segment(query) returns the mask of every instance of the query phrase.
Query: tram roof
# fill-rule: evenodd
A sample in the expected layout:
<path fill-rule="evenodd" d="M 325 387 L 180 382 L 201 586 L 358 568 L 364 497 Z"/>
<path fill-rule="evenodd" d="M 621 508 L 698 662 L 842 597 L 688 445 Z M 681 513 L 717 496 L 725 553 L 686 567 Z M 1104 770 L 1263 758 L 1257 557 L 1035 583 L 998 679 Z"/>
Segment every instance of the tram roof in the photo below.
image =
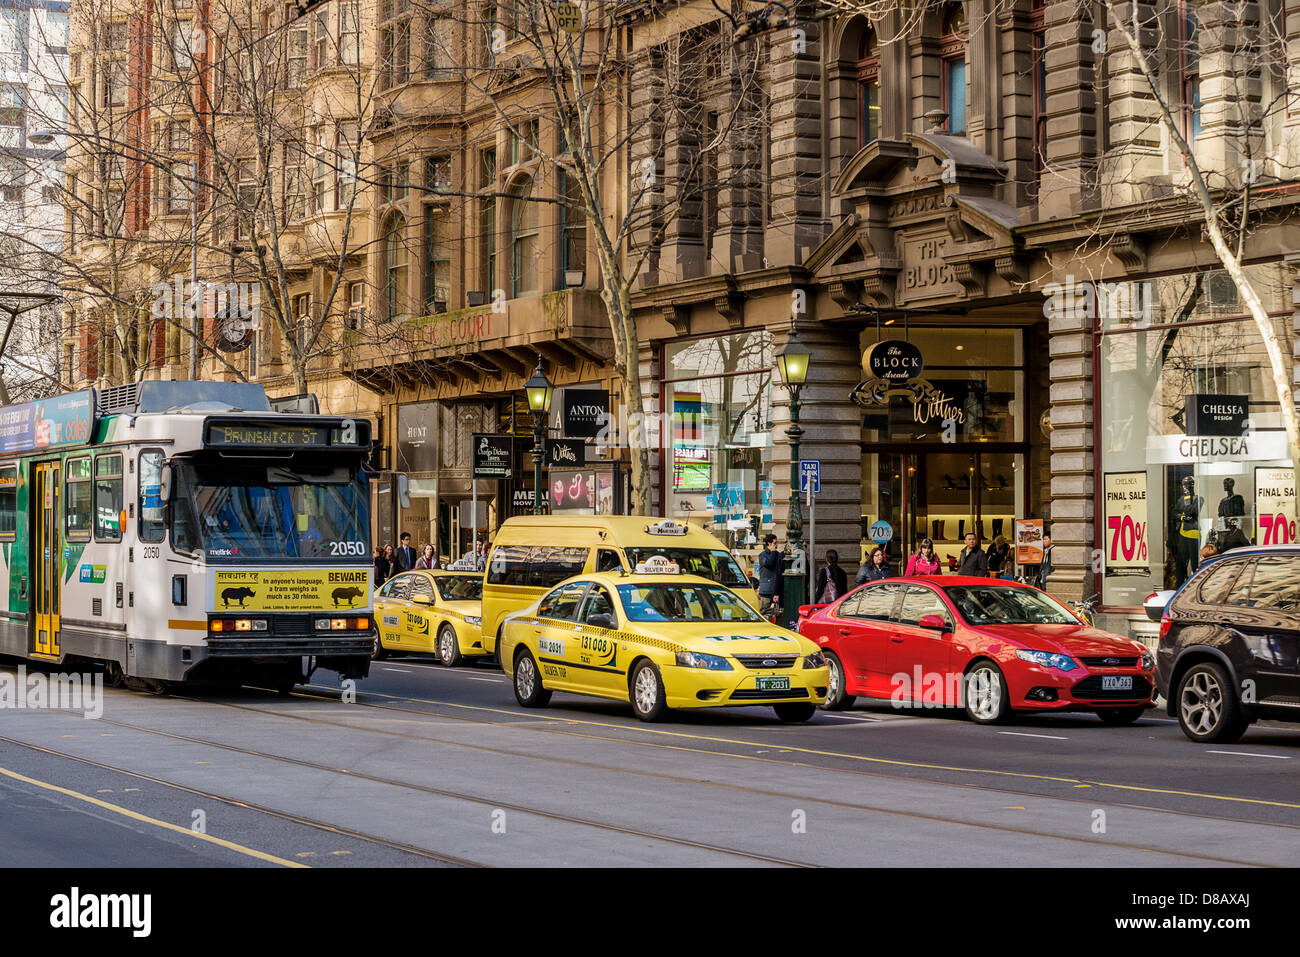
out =
<path fill-rule="evenodd" d="M 96 413 L 100 416 L 119 414 L 239 412 L 265 413 L 273 411 L 263 386 L 257 383 L 210 381 L 161 381 L 153 380 L 106 388 L 96 392 Z"/>

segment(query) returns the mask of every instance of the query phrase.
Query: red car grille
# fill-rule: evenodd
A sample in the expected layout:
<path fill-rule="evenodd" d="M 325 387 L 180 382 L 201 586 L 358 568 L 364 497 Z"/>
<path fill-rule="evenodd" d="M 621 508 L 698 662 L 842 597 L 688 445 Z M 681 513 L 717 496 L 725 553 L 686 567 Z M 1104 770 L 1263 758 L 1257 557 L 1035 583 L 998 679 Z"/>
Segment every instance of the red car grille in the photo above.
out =
<path fill-rule="evenodd" d="M 1137 666 L 1139 659 L 1135 657 L 1102 656 L 1104 657 L 1081 657 L 1080 659 L 1085 666 L 1092 667 L 1112 667 L 1129 668 Z"/>

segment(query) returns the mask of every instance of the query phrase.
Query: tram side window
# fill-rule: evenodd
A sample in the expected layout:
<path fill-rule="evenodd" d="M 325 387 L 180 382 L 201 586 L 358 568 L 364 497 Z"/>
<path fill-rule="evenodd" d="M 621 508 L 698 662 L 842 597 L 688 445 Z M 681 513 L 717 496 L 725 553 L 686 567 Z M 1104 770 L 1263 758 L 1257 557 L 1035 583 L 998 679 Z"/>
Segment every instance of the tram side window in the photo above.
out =
<path fill-rule="evenodd" d="M 121 516 L 123 509 L 123 483 L 122 454 L 97 456 L 95 463 L 95 540 L 119 542 L 122 538 Z"/>
<path fill-rule="evenodd" d="M 87 457 L 68 460 L 65 497 L 66 536 L 69 541 L 89 541 L 91 528 L 92 504 L 91 459 Z"/>
<path fill-rule="evenodd" d="M 165 534 L 165 513 L 161 495 L 161 474 L 164 454 L 159 450 L 147 450 L 140 454 L 138 483 L 139 537 L 142 542 L 161 542 Z"/>
<path fill-rule="evenodd" d="M 0 541 L 13 541 L 16 537 L 17 513 L 17 473 L 15 467 L 0 469 Z"/>

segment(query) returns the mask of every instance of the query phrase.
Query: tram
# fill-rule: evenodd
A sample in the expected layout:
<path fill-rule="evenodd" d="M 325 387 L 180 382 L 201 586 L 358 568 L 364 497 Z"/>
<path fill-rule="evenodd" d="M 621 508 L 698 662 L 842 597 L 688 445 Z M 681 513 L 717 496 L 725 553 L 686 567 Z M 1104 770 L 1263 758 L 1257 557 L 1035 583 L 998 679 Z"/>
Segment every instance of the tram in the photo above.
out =
<path fill-rule="evenodd" d="M 288 691 L 320 666 L 348 678 L 366 677 L 374 642 L 367 480 L 363 465 L 370 446 L 369 422 L 330 416 L 274 412 L 262 386 L 248 383 L 148 381 L 101 390 L 87 390 L 0 409 L 0 581 L 8 581 L 0 611 L 0 653 L 68 668 L 100 663 L 108 683 L 163 691 L 172 683 L 256 684 Z"/>

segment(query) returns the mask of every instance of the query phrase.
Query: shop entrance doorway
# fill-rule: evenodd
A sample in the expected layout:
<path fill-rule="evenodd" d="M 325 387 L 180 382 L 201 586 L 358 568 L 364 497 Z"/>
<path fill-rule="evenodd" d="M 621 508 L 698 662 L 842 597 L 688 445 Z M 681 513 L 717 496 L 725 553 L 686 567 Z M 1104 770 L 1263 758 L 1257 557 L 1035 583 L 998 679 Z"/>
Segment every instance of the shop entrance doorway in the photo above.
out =
<path fill-rule="evenodd" d="M 864 539 L 874 523 L 882 519 L 893 529 L 893 539 L 886 548 L 895 567 L 915 550 L 921 538 L 932 538 L 936 551 L 945 563 L 960 554 L 966 532 L 975 531 L 985 549 L 998 535 L 1013 538 L 1014 520 L 1024 493 L 1024 454 L 1014 451 L 993 451 L 982 449 L 923 452 L 882 451 L 865 455 L 863 479 L 867 479 L 867 514 L 863 515 Z M 877 508 L 871 512 L 872 498 Z"/>

